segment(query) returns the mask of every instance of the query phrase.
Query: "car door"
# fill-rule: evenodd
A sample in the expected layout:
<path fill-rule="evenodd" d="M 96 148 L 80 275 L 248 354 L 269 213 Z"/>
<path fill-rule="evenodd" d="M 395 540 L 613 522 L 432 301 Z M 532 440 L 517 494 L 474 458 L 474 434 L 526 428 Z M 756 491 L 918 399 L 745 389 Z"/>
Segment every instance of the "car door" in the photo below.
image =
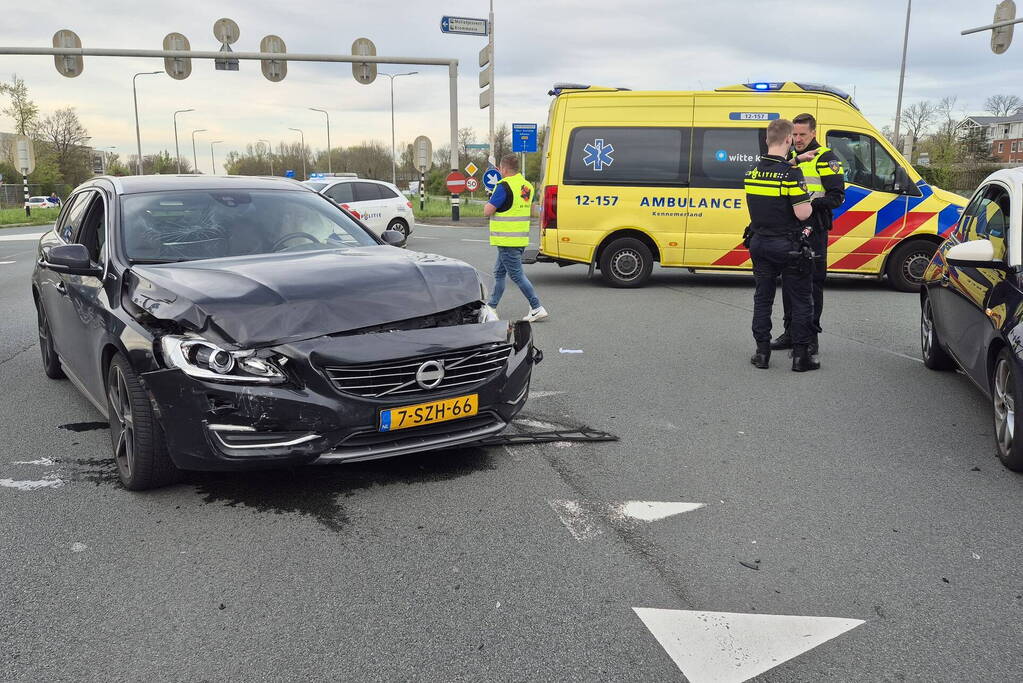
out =
<path fill-rule="evenodd" d="M 906 222 L 906 217 L 911 195 L 920 195 L 918 188 L 899 188 L 897 184 L 899 164 L 879 141 L 866 132 L 831 130 L 826 135 L 827 145 L 841 160 L 846 183 L 845 200 L 842 206 L 833 212 L 834 222 L 829 235 L 828 261 L 830 269 L 872 272 L 879 272 L 882 268 L 884 256 L 900 239 L 915 230 L 919 225 Z"/>
<path fill-rule="evenodd" d="M 987 386 L 987 350 L 995 330 L 1006 317 L 1005 305 L 1007 281 L 1004 270 L 958 266 L 947 263 L 947 283 L 939 314 L 943 319 L 939 332 L 961 365 L 979 385 Z M 968 208 L 971 212 L 968 217 L 964 212 L 963 241 L 985 239 L 992 241 L 996 260 L 1006 261 L 1010 214 L 1010 194 L 1008 188 L 1000 182 L 995 181 L 982 188 Z"/>
<path fill-rule="evenodd" d="M 354 202 L 353 206 L 360 214 L 361 220 L 376 233 L 380 234 L 384 231 L 386 224 L 384 219 L 383 202 L 380 185 L 370 182 L 353 182 Z"/>
<path fill-rule="evenodd" d="M 62 275 L 66 284 L 67 294 L 73 313 L 67 320 L 67 330 L 74 342 L 69 351 L 67 357 L 80 381 L 94 398 L 102 403 L 105 382 L 100 365 L 100 347 L 104 340 L 110 317 L 110 305 L 104 286 L 104 274 L 95 275 Z M 91 263 L 106 271 L 107 254 L 105 248 L 108 231 L 106 198 L 101 191 L 92 192 L 77 230 L 72 238 L 72 242 L 84 245 L 89 252 Z"/>
<path fill-rule="evenodd" d="M 380 183 L 378 186 L 381 197 L 380 203 L 382 215 L 381 220 L 382 229 L 386 229 L 394 219 L 401 218 L 410 224 L 412 217 L 412 211 L 410 207 L 410 203 L 394 188 L 386 184 Z"/>
<path fill-rule="evenodd" d="M 75 346 L 74 330 L 78 327 L 74 323 L 75 313 L 69 297 L 66 275 L 44 268 L 40 283 L 40 299 L 47 317 L 55 350 L 65 363 L 70 363 Z M 59 217 L 54 229 L 58 238 L 53 245 L 70 243 L 81 224 L 90 203 L 95 194 L 91 189 L 77 193 L 68 199 L 65 209 Z M 45 259 L 48 250 L 45 246 L 41 257 Z"/>

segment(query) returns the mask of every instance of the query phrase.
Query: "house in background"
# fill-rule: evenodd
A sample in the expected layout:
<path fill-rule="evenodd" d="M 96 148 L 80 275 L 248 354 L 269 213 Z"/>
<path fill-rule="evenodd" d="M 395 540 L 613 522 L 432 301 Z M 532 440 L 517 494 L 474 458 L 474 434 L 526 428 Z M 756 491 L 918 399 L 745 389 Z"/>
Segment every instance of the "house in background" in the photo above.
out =
<path fill-rule="evenodd" d="M 991 146 L 991 155 L 997 162 L 1008 163 L 1023 162 L 1023 108 L 1008 116 L 971 116 L 966 119 L 967 125 L 984 129 L 986 138 Z"/>

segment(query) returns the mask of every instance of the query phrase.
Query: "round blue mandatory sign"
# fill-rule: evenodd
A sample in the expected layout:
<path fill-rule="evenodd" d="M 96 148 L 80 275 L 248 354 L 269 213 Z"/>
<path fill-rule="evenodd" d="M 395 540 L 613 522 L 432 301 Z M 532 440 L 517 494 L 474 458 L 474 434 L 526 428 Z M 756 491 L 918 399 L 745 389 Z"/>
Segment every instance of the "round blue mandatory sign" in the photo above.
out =
<path fill-rule="evenodd" d="M 489 192 L 493 192 L 497 185 L 502 179 L 501 173 L 497 169 L 491 168 L 483 174 L 483 182 L 485 189 Z"/>

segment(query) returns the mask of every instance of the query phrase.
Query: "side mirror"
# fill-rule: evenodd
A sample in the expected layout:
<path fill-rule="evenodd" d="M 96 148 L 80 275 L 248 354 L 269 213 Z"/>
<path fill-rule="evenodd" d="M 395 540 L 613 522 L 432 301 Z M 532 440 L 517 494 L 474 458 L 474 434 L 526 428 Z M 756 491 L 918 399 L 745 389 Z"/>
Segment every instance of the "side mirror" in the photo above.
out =
<path fill-rule="evenodd" d="M 83 244 L 70 244 L 51 247 L 45 255 L 43 265 L 53 271 L 75 275 L 96 276 L 102 274 L 102 269 L 92 263 L 88 250 Z"/>
<path fill-rule="evenodd" d="M 900 193 L 915 196 L 920 196 L 921 192 L 911 180 L 907 171 L 901 166 L 897 166 L 894 178 L 894 191 Z"/>
<path fill-rule="evenodd" d="M 978 239 L 958 244 L 948 250 L 946 257 L 947 262 L 953 266 L 971 268 L 987 268 L 1005 270 L 1006 266 L 1003 262 L 995 258 L 994 245 L 988 239 Z"/>
<path fill-rule="evenodd" d="M 394 230 L 386 230 L 381 234 L 381 239 L 387 244 L 393 246 L 401 246 L 405 239 L 404 233 Z"/>

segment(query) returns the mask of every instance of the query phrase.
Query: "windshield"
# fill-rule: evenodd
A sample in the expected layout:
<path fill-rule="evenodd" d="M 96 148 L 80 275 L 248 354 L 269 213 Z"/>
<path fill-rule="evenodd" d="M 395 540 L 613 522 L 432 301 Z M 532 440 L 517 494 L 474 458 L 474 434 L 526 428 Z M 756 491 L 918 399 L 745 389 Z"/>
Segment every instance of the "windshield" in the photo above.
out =
<path fill-rule="evenodd" d="M 122 200 L 122 245 L 129 260 L 149 262 L 182 261 L 305 250 L 374 245 L 379 244 L 364 229 L 331 203 L 318 195 L 303 191 L 220 191 L 198 190 L 147 193 L 125 196 Z"/>
<path fill-rule="evenodd" d="M 314 191 L 318 192 L 326 187 L 327 183 L 306 181 L 301 183 Z"/>

